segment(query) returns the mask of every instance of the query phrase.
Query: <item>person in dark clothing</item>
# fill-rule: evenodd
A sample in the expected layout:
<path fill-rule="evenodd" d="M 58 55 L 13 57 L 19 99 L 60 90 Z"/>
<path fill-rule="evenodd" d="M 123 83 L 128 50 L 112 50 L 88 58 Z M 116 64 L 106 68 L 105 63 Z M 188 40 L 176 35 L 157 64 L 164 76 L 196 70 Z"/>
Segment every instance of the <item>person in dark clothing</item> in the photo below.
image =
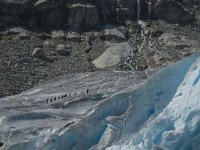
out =
<path fill-rule="evenodd" d="M 46 103 L 48 104 L 49 99 L 46 99 Z"/>
<path fill-rule="evenodd" d="M 89 93 L 89 89 L 87 89 L 86 93 L 87 91 L 87 95 Z"/>
<path fill-rule="evenodd" d="M 55 96 L 54 101 L 56 101 L 56 97 Z"/>

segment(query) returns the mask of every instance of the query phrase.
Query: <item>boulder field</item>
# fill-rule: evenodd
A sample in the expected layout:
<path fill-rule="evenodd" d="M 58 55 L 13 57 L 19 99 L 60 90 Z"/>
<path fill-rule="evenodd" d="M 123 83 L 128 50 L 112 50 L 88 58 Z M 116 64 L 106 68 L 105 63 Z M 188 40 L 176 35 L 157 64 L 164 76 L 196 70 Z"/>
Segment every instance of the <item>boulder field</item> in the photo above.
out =
<path fill-rule="evenodd" d="M 42 82 L 55 77 L 73 73 L 78 73 L 100 71 L 142 71 L 147 72 L 143 75 L 149 75 L 159 68 L 164 67 L 194 53 L 199 50 L 200 44 L 200 0 L 0 0 L 0 97 L 2 97 L 20 93 Z"/>

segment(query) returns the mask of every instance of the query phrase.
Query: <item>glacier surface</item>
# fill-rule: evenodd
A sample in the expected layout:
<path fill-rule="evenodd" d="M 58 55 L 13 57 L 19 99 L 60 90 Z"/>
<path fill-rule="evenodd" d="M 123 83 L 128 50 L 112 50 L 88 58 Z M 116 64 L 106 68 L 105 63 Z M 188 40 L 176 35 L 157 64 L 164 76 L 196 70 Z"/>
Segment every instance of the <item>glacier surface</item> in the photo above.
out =
<path fill-rule="evenodd" d="M 32 150 L 38 149 L 47 150 L 84 150 L 88 149 L 93 150 L 157 150 L 199 150 L 200 144 L 200 59 L 199 54 L 195 54 L 175 64 L 160 70 L 147 79 L 142 73 L 132 72 L 100 72 L 69 75 L 53 79 L 21 94 L 0 99 L 0 137 L 1 149 L 21 150 L 25 149 Z M 53 99 L 52 103 L 46 103 L 46 99 Z M 89 93 L 86 93 L 86 89 L 89 89 Z"/>

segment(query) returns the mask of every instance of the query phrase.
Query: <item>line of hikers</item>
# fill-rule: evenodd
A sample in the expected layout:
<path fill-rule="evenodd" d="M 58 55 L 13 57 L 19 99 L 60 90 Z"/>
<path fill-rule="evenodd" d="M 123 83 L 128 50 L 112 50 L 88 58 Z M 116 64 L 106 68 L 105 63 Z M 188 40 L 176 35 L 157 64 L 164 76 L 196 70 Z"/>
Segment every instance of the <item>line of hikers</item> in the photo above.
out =
<path fill-rule="evenodd" d="M 68 97 L 72 96 L 69 94 L 70 95 L 64 94 L 64 95 L 56 97 L 50 99 L 46 99 L 46 104 L 50 103 L 48 102 L 52 103 L 54 101 Z M 89 94 L 89 89 L 88 90 L 87 88 L 86 93 Z M 74 93 L 74 96 L 78 94 L 76 93 Z"/>

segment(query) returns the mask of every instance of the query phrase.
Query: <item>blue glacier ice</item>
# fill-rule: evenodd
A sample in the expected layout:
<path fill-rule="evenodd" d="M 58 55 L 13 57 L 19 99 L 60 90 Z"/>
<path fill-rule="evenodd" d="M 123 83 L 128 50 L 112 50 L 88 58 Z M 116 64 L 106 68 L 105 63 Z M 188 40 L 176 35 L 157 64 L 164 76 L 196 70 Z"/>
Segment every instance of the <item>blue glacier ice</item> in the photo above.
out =
<path fill-rule="evenodd" d="M 3 143 L 2 149 L 21 150 L 25 149 L 60 150 L 100 150 L 104 149 L 109 150 L 200 150 L 200 59 L 199 54 L 195 54 L 179 62 L 160 70 L 147 79 L 139 76 L 140 74 L 129 72 L 103 72 L 80 74 L 63 77 L 51 80 L 21 94 L 1 99 L 0 114 L 0 142 Z M 77 94 L 49 105 L 44 104 L 44 99 L 50 96 L 58 96 L 66 92 L 71 93 L 77 93 Z M 88 88 L 92 88 L 88 95 L 83 91 Z"/>

